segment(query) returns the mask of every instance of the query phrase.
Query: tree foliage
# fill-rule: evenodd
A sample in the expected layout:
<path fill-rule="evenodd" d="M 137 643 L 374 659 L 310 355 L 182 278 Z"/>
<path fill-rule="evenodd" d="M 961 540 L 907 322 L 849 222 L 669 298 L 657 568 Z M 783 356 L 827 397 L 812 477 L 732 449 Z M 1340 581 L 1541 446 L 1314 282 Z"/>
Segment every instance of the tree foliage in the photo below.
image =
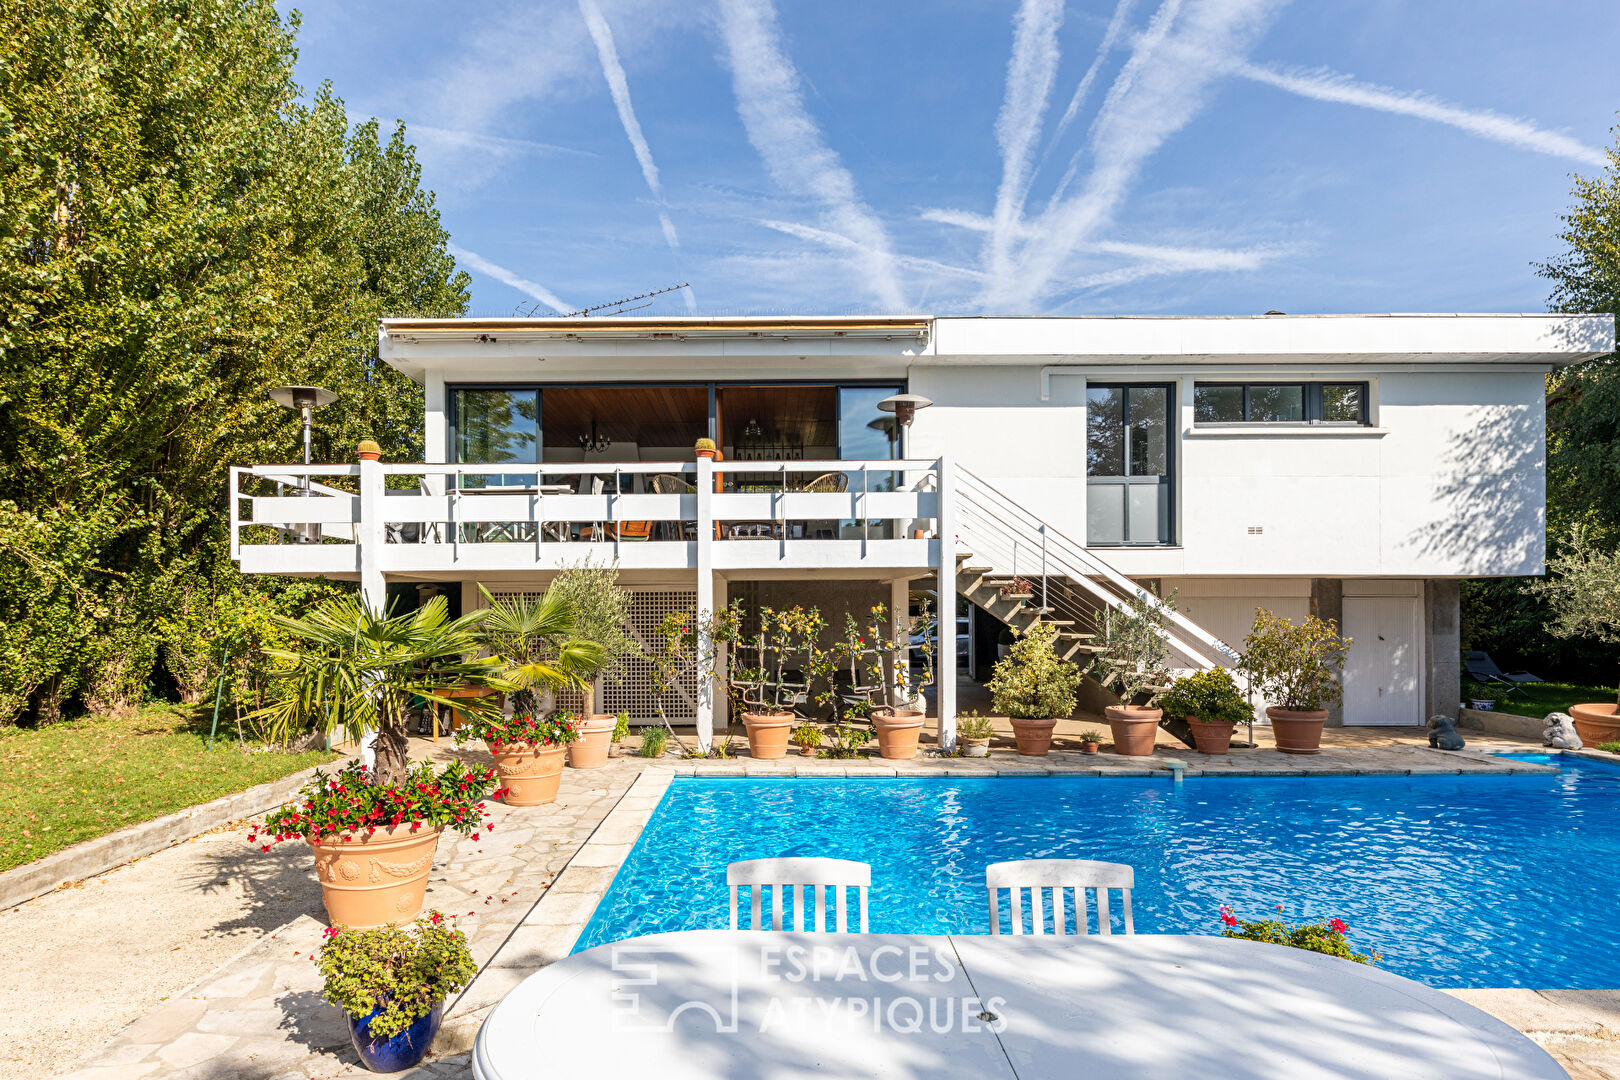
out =
<path fill-rule="evenodd" d="M 457 271 L 402 126 L 384 140 L 374 120 L 350 128 L 342 102 L 324 85 L 306 100 L 293 80 L 295 15 L 284 21 L 268 0 L 38 0 L 0 4 L 0 687 L 0 723 L 13 718 L 29 697 L 46 720 L 73 694 L 92 707 L 117 710 L 141 696 L 160 654 L 153 626 L 161 615 L 253 591 L 221 557 L 226 465 L 292 459 L 299 445 L 297 416 L 267 400 L 268 388 L 293 381 L 328 385 L 340 398 L 319 414 L 317 451 L 344 461 L 360 437 L 375 437 L 392 456 L 420 457 L 421 388 L 376 359 L 376 319 L 382 314 L 458 314 L 466 308 L 468 278 Z M 165 642 L 177 681 L 189 696 L 207 666 Z"/>

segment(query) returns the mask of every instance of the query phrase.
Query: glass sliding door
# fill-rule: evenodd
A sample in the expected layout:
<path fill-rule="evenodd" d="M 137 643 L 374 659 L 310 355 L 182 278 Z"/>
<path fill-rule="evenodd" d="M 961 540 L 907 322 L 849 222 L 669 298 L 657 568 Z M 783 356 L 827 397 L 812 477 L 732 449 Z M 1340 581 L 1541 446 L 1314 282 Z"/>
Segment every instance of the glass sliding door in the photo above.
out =
<path fill-rule="evenodd" d="M 899 386 L 839 386 L 838 391 L 838 454 L 842 460 L 893 460 L 901 457 L 903 436 L 896 426 L 894 415 L 878 409 L 878 402 L 904 390 Z M 848 489 L 874 491 L 895 491 L 900 477 L 895 470 L 869 468 L 864 474 L 857 472 L 847 474 Z M 839 523 L 839 536 L 857 540 L 864 535 L 873 539 L 888 539 L 894 536 L 893 521 L 873 519 L 869 521 L 852 520 Z"/>
<path fill-rule="evenodd" d="M 479 388 L 456 388 L 452 392 L 452 440 L 455 462 L 465 464 L 521 463 L 532 464 L 539 462 L 540 432 L 540 391 L 535 388 Z M 532 474 L 475 476 L 466 478 L 465 488 L 532 485 L 534 478 Z"/>
<path fill-rule="evenodd" d="M 1172 468 L 1171 411 L 1173 392 L 1170 385 L 1087 385 L 1087 545 L 1159 545 L 1172 543 Z"/>

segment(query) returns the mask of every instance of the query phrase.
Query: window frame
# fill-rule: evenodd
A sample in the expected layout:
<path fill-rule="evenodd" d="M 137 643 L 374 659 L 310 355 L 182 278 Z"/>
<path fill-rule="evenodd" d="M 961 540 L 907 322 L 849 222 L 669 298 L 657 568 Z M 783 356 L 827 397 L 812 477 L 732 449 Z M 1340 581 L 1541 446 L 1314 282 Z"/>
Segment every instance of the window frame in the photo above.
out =
<path fill-rule="evenodd" d="M 1247 428 L 1266 429 L 1292 427 L 1366 427 L 1371 425 L 1371 385 L 1369 381 L 1327 379 L 1313 380 L 1265 379 L 1228 380 L 1195 380 L 1193 384 L 1193 426 L 1199 428 Z M 1299 420 L 1251 420 L 1251 390 L 1252 386 L 1299 386 L 1302 390 L 1304 418 Z M 1234 421 L 1198 420 L 1197 415 L 1197 397 L 1199 389 L 1241 387 L 1243 419 Z M 1359 415 L 1356 420 L 1330 420 L 1325 418 L 1323 390 L 1328 387 L 1354 387 L 1360 392 Z"/>

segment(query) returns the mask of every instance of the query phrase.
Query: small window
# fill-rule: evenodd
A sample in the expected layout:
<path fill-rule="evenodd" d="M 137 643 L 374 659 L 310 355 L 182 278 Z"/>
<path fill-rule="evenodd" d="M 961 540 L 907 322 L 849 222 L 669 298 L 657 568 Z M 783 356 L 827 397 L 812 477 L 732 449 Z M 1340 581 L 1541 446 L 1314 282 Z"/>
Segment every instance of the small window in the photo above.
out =
<path fill-rule="evenodd" d="M 1196 383 L 1194 389 L 1194 423 L 1201 425 L 1237 424 L 1368 424 L 1367 383 Z"/>

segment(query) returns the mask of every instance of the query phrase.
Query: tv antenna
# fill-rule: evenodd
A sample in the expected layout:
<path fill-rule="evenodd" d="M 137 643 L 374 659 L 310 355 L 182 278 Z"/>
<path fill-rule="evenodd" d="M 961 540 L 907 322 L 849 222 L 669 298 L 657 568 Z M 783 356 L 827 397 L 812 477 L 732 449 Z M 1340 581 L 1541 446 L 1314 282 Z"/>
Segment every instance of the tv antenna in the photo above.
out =
<path fill-rule="evenodd" d="M 620 315 L 651 306 L 655 297 L 689 287 L 688 281 L 618 300 L 580 309 L 557 317 L 566 318 L 591 317 L 593 313 L 601 312 L 608 316 Z M 533 317 L 539 314 L 543 305 L 537 302 L 518 308 L 516 314 L 521 317 Z"/>

